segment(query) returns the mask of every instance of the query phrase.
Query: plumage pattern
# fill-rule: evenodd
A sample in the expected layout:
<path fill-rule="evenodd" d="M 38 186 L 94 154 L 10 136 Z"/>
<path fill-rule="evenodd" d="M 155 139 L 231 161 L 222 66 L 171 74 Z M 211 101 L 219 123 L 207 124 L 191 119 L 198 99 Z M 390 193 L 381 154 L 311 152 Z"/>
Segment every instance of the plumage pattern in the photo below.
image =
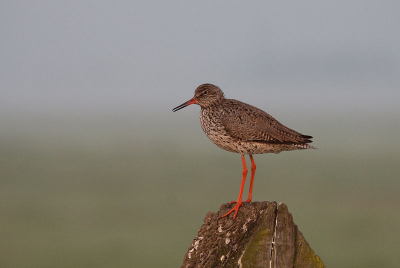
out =
<path fill-rule="evenodd" d="M 311 142 L 311 136 L 304 135 L 283 125 L 267 113 L 251 105 L 232 99 L 225 99 L 221 90 L 216 86 L 209 84 L 205 84 L 198 87 L 195 93 L 195 97 L 198 101 L 197 104 L 201 105 L 200 122 L 203 130 L 209 139 L 219 147 L 228 151 L 244 154 L 278 153 L 282 151 L 286 151 L 302 149 L 310 149 L 315 148 L 307 144 Z"/>
<path fill-rule="evenodd" d="M 207 137 L 216 145 L 225 150 L 241 154 L 243 166 L 243 176 L 238 201 L 233 201 L 230 203 L 236 203 L 235 207 L 221 217 L 227 216 L 234 211 L 234 220 L 243 202 L 252 202 L 252 190 L 256 167 L 252 154 L 274 153 L 278 153 L 282 151 L 287 151 L 303 149 L 316 149 L 307 144 L 311 142 L 311 136 L 304 135 L 283 125 L 267 113 L 251 105 L 232 99 L 226 99 L 220 88 L 211 84 L 204 84 L 199 86 L 196 90 L 193 98 L 173 109 L 174 112 L 192 104 L 197 104 L 201 107 L 200 116 L 200 120 L 201 126 Z M 245 183 L 247 173 L 247 169 L 244 156 L 247 153 L 250 157 L 251 163 L 251 179 L 248 200 L 242 201 L 243 188 Z"/>

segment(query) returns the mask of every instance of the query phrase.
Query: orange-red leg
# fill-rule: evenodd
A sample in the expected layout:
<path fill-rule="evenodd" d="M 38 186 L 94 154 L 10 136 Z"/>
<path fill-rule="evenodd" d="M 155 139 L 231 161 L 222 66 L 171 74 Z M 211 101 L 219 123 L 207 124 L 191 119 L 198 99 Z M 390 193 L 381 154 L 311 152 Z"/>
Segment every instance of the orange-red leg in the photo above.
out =
<path fill-rule="evenodd" d="M 251 178 L 249 192 L 248 199 L 245 201 L 243 202 L 250 202 L 248 203 L 252 202 L 252 192 L 254 179 L 256 167 L 254 160 L 252 155 L 250 153 L 250 159 L 252 164 L 251 167 Z"/>
<path fill-rule="evenodd" d="M 246 202 L 251 203 L 252 201 L 252 193 L 253 185 L 255 174 L 256 166 L 252 155 L 250 155 L 250 159 L 252 164 L 251 167 L 251 178 L 249 192 L 248 199 L 246 201 L 242 201 L 243 203 Z M 237 201 L 231 201 L 230 204 L 237 203 Z"/>
<path fill-rule="evenodd" d="M 243 205 L 242 200 L 243 189 L 244 187 L 247 174 L 248 171 L 246 165 L 244 155 L 241 155 L 243 166 L 243 170 L 242 174 L 243 174 L 240 191 L 238 199 L 238 201 L 236 201 L 236 204 L 234 208 L 233 208 L 227 213 L 222 216 L 223 217 L 227 216 L 234 211 L 235 211 L 234 220 L 236 217 L 240 207 Z"/>

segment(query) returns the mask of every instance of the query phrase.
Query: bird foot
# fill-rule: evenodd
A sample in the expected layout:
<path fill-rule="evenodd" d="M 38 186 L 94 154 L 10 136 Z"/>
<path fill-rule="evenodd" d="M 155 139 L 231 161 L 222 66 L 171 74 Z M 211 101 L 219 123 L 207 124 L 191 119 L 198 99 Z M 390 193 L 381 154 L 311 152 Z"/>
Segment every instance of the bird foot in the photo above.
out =
<path fill-rule="evenodd" d="M 243 202 L 238 200 L 239 201 L 232 201 L 231 204 L 232 202 L 236 203 L 235 207 L 231 209 L 228 213 L 225 214 L 221 217 L 225 217 L 227 216 L 234 211 L 235 211 L 234 218 L 232 219 L 235 219 L 239 210 L 240 207 L 243 206 Z"/>
<path fill-rule="evenodd" d="M 252 201 L 251 197 L 250 199 L 249 197 L 246 201 L 242 201 L 242 203 L 251 203 Z M 237 201 L 231 201 L 230 204 L 238 203 L 237 202 Z"/>

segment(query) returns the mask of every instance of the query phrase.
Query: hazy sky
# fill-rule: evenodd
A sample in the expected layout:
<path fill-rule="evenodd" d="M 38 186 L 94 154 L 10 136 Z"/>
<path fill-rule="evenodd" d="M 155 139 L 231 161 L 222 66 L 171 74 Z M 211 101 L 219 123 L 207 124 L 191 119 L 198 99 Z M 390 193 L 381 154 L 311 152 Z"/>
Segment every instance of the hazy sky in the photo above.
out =
<path fill-rule="evenodd" d="M 72 113 L 93 115 L 106 113 L 139 114 L 167 112 L 192 97 L 194 89 L 200 84 L 210 82 L 219 85 L 228 97 L 240 99 L 266 110 L 271 106 L 305 112 L 366 111 L 391 114 L 400 111 L 400 1 L 178 1 L 3 1 L 0 5 L 0 82 L 0 111 L 3 117 L 15 114 L 56 113 Z"/>

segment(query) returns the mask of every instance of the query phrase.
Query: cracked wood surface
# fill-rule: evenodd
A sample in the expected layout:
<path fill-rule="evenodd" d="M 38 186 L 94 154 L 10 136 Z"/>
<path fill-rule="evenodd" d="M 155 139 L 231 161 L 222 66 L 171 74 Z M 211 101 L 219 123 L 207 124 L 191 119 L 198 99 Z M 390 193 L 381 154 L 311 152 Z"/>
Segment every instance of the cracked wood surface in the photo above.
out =
<path fill-rule="evenodd" d="M 217 213 L 208 212 L 201 227 L 185 255 L 183 264 L 180 268 L 209 267 L 277 267 L 281 268 L 288 267 L 301 268 L 305 267 L 320 268 L 325 267 L 321 260 L 309 246 L 302 234 L 294 223 L 292 216 L 289 212 L 286 205 L 281 202 L 278 206 L 276 202 L 254 202 L 245 204 L 240 210 L 237 218 L 233 221 L 233 216 L 222 218 L 220 217 L 229 210 L 231 206 L 230 204 L 223 204 Z"/>

